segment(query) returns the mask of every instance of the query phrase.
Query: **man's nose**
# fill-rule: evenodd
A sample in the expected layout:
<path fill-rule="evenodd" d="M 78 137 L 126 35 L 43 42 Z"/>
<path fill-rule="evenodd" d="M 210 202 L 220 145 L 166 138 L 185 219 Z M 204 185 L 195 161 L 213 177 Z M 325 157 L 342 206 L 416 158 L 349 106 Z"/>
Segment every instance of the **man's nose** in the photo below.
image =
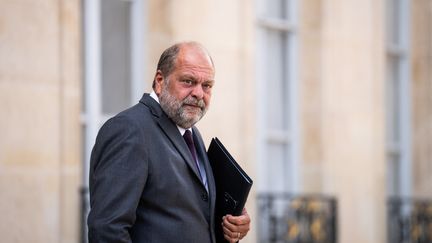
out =
<path fill-rule="evenodd" d="M 191 95 L 199 100 L 203 98 L 204 94 L 204 91 L 201 85 L 200 84 L 196 84 L 198 85 L 195 85 L 191 93 Z"/>

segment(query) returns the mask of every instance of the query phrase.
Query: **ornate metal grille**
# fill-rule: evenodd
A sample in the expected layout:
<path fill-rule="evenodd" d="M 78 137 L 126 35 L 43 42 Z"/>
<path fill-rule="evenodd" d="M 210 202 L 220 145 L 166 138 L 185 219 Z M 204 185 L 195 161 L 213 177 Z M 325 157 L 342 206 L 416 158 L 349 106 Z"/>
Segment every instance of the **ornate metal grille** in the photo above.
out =
<path fill-rule="evenodd" d="M 404 198 L 399 198 L 395 197 L 388 200 L 388 212 L 387 216 L 388 224 L 388 243 L 432 243 L 432 200 L 423 200 Z"/>
<path fill-rule="evenodd" d="M 337 211 L 337 203 L 334 198 L 315 195 L 309 195 L 299 196 L 287 194 L 280 194 L 262 194 L 258 196 L 259 222 L 259 243 L 337 243 L 337 231 L 336 227 Z"/>

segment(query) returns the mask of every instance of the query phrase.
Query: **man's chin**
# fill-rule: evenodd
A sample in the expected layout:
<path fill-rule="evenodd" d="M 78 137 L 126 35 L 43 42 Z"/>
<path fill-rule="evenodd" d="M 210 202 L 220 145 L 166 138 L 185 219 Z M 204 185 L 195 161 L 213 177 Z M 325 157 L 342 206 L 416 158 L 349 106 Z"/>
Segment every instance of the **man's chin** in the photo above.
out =
<path fill-rule="evenodd" d="M 198 122 L 198 121 L 202 118 L 198 116 L 195 116 L 191 117 L 186 117 L 188 118 L 184 120 L 186 121 L 185 123 L 191 124 L 193 125 Z"/>
<path fill-rule="evenodd" d="M 181 121 L 178 122 L 180 126 L 187 129 L 191 127 L 197 123 L 201 118 L 201 116 L 195 115 L 191 116 L 186 114 L 185 113 L 182 117 Z"/>
<path fill-rule="evenodd" d="M 189 120 L 199 119 L 198 120 L 202 117 L 202 109 L 198 107 L 188 106 L 189 107 L 185 107 L 182 112 L 184 117 Z"/>

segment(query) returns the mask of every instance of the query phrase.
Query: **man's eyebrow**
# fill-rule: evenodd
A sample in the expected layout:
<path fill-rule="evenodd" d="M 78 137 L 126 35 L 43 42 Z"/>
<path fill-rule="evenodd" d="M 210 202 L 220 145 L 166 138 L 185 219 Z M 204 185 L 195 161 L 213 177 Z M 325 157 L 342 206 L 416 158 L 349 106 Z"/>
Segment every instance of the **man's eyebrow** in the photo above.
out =
<path fill-rule="evenodd" d="M 181 76 L 180 74 L 180 79 L 188 79 L 196 81 L 197 79 L 194 75 L 190 74 L 182 74 Z M 202 81 L 205 82 L 210 82 L 214 83 L 216 81 L 213 79 L 209 79 L 207 80 Z"/>
<path fill-rule="evenodd" d="M 182 79 L 194 79 L 195 80 L 196 79 L 193 75 L 189 74 L 184 74 L 179 77 Z"/>

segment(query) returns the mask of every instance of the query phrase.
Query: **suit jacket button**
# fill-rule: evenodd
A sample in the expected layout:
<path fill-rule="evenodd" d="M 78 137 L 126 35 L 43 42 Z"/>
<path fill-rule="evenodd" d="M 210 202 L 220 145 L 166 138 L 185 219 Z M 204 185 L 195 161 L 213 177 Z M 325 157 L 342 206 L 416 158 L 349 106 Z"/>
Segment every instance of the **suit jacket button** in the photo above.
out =
<path fill-rule="evenodd" d="M 208 201 L 208 195 L 205 193 L 203 193 L 202 196 L 201 196 L 203 201 Z"/>

